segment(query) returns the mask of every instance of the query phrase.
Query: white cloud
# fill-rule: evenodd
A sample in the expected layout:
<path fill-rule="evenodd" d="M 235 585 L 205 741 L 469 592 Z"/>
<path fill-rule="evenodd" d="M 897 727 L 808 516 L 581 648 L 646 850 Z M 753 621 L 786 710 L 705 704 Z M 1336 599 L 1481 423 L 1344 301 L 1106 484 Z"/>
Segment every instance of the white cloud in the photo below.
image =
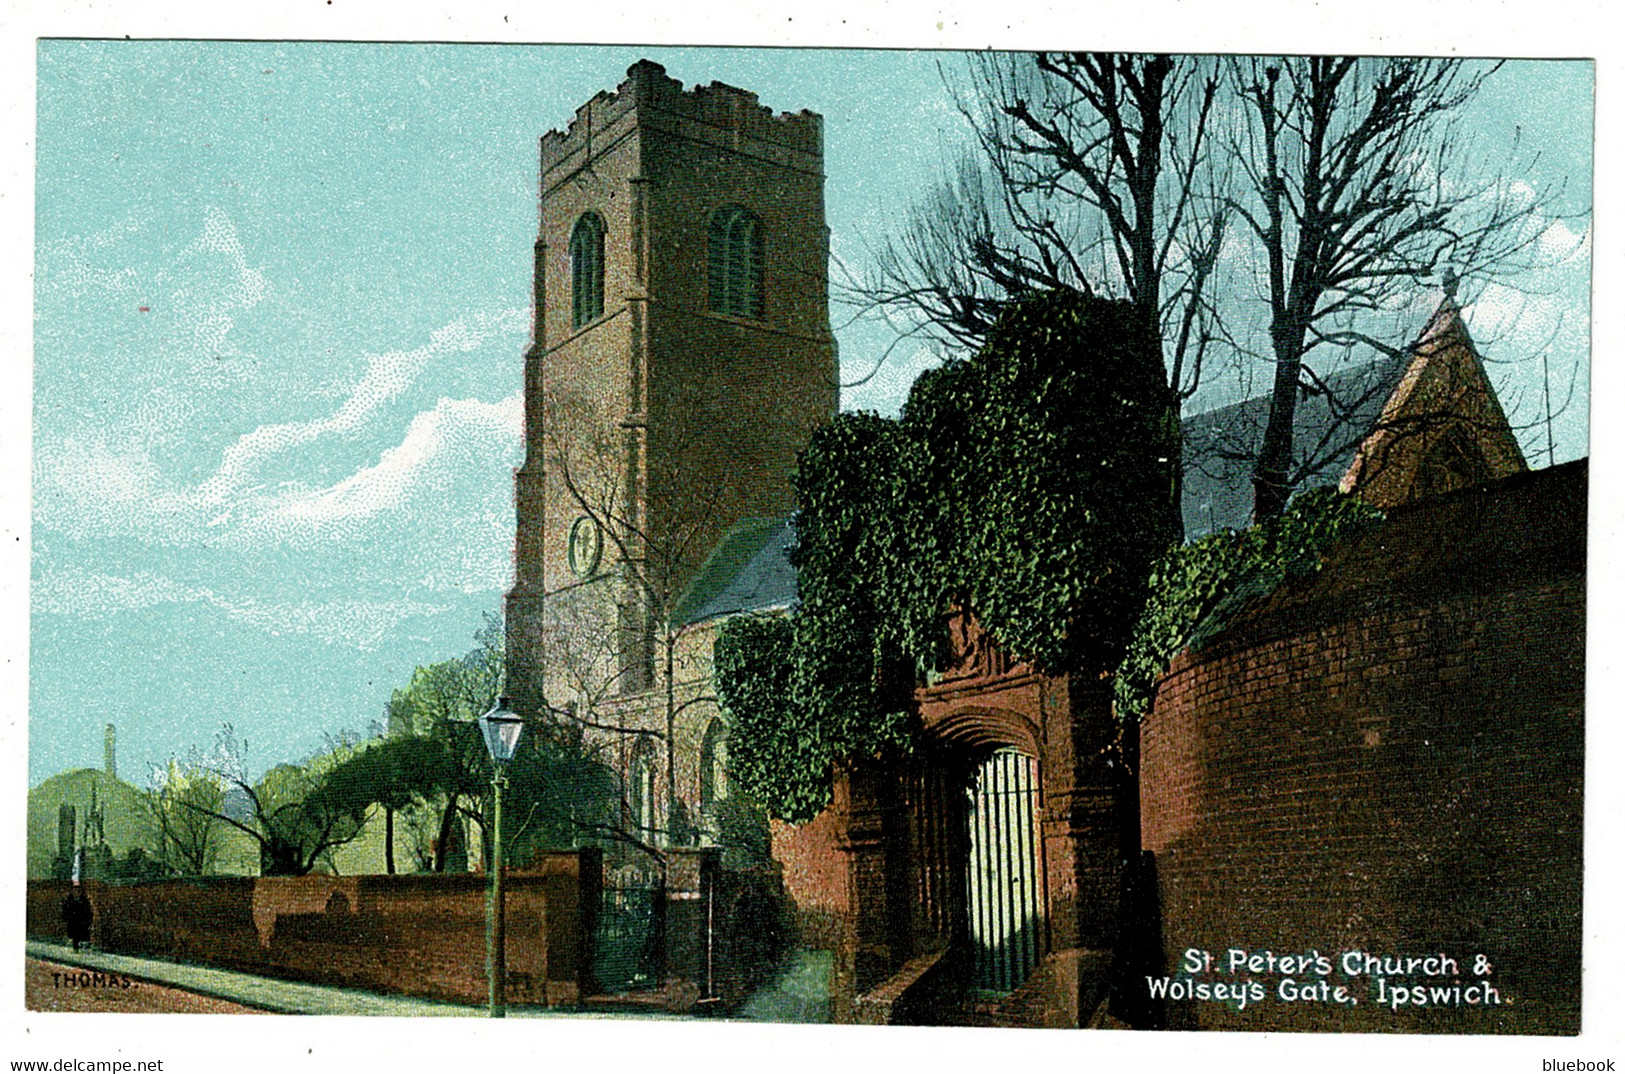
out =
<path fill-rule="evenodd" d="M 54 441 L 41 437 L 35 449 L 33 510 L 36 525 L 79 539 L 108 536 L 132 536 L 148 540 L 167 541 L 196 522 L 200 515 L 193 496 L 164 482 L 149 452 L 142 446 L 114 446 L 95 432 Z"/>
<path fill-rule="evenodd" d="M 871 360 L 848 360 L 843 363 L 843 380 L 868 377 L 863 384 L 841 388 L 841 408 L 847 411 L 872 410 L 884 415 L 895 417 L 919 373 L 941 364 L 942 358 L 928 347 L 916 347 L 911 353 L 900 347 L 884 360 L 877 370 Z"/>
<path fill-rule="evenodd" d="M 517 443 L 522 431 L 522 399 L 518 393 L 496 403 L 442 398 L 433 409 L 414 416 L 401 442 L 383 452 L 375 463 L 326 488 L 312 490 L 294 489 L 245 527 L 245 536 L 254 541 L 268 537 L 298 544 L 332 531 L 352 532 L 359 524 L 398 512 L 407 501 L 427 487 L 445 488 L 455 484 L 462 472 L 473 478 L 483 471 L 500 471 L 500 460 Z"/>
<path fill-rule="evenodd" d="M 1585 264 L 1573 267 L 1534 274 L 1517 287 L 1490 282 L 1463 311 L 1475 342 L 1487 359 L 1515 360 L 1546 350 L 1557 332 L 1589 325 L 1589 305 L 1584 298 L 1584 278 L 1564 283 L 1561 275 L 1585 269 Z"/>
<path fill-rule="evenodd" d="M 130 578 L 73 569 L 45 571 L 33 581 L 32 613 L 72 616 L 88 620 L 103 620 L 161 605 L 202 603 L 229 617 L 272 635 L 309 634 L 328 644 L 349 646 L 370 652 L 402 621 L 410 617 L 439 615 L 450 609 L 444 605 L 408 600 L 352 600 L 293 602 L 265 602 L 249 598 L 230 598 L 205 587 L 186 586 L 147 572 L 138 572 Z"/>
<path fill-rule="evenodd" d="M 179 274 L 183 286 L 170 293 L 169 301 L 182 325 L 190 329 L 201 352 L 213 356 L 232 353 L 227 337 L 235 326 L 234 311 L 252 309 L 266 296 L 269 286 L 263 274 L 249 265 L 235 225 L 222 209 L 210 207 L 206 210 L 203 233 L 180 254 L 185 260 Z M 223 273 L 203 259 L 201 267 L 195 268 L 188 262 L 207 254 L 223 255 L 227 261 Z"/>
<path fill-rule="evenodd" d="M 244 602 L 221 607 L 229 617 L 256 627 L 272 635 L 309 634 L 328 644 L 352 646 L 362 651 L 374 651 L 401 621 L 412 617 L 438 615 L 450 610 L 447 606 L 403 599 L 394 601 L 347 600 L 317 603 Z"/>
<path fill-rule="evenodd" d="M 1589 261 L 1591 250 L 1591 232 L 1589 228 L 1578 234 L 1563 220 L 1556 220 L 1541 232 L 1538 242 L 1538 248 L 1541 255 L 1551 263 L 1562 263 L 1574 258 L 1583 258 Z"/>
<path fill-rule="evenodd" d="M 496 403 L 442 398 L 434 407 L 411 418 L 399 443 L 384 449 L 371 464 L 327 486 L 313 488 L 294 482 L 243 490 L 221 503 L 197 490 L 168 483 L 142 446 L 115 447 L 93 436 L 42 446 L 35 456 L 35 526 L 79 540 L 129 537 L 155 547 L 209 547 L 228 554 L 280 548 L 320 555 L 361 553 L 357 575 L 407 591 L 490 593 L 509 584 L 512 564 L 513 518 L 508 469 L 515 461 L 522 434 L 522 397 L 517 393 Z M 97 616 L 164 603 L 201 600 L 234 617 L 276 632 L 310 631 L 339 642 L 352 635 L 366 640 L 400 618 L 392 604 L 268 605 L 225 599 L 208 590 L 187 589 L 144 574 L 127 580 L 104 575 L 69 578 L 46 574 L 35 596 L 35 610 Z"/>
<path fill-rule="evenodd" d="M 1492 282 L 1485 286 L 1472 303 L 1462 309 L 1476 342 L 1482 347 L 1491 340 L 1502 338 L 1526 320 L 1532 312 L 1531 304 L 1536 301 L 1528 292 Z"/>
<path fill-rule="evenodd" d="M 37 258 L 42 293 L 54 289 L 62 289 L 68 298 L 78 298 L 89 294 L 108 295 L 122 299 L 133 297 L 139 276 L 131 267 L 111 268 L 102 263 L 104 255 L 100 252 L 118 245 L 124 237 L 141 229 L 131 219 L 96 232 L 41 245 Z"/>
<path fill-rule="evenodd" d="M 474 351 L 494 338 L 507 338 L 523 325 L 524 310 L 507 310 L 493 316 L 481 315 L 444 326 L 432 333 L 429 343 L 409 351 L 393 351 L 369 357 L 367 371 L 335 413 L 314 420 L 263 425 L 241 437 L 225 450 L 219 469 L 202 485 L 201 492 L 209 499 L 222 503 L 257 475 L 261 466 L 273 457 L 331 435 L 354 436 L 388 404 L 412 386 L 432 361 L 453 354 Z"/>
<path fill-rule="evenodd" d="M 154 605 L 205 600 L 209 597 L 206 591 L 192 589 L 146 572 L 139 572 L 131 578 L 70 570 L 45 571 L 34 580 L 32 588 L 32 608 L 35 614 L 60 614 L 92 619 L 102 619 L 123 612 L 140 610 Z"/>
<path fill-rule="evenodd" d="M 522 399 L 517 393 L 496 403 L 445 398 L 411 419 L 400 442 L 381 451 L 377 461 L 328 486 L 313 489 L 288 475 L 291 452 L 329 437 L 377 437 L 386 406 L 418 382 L 432 362 L 510 339 L 524 330 L 525 310 L 471 316 L 436 330 L 424 346 L 369 356 L 366 372 L 332 413 L 309 421 L 260 425 L 225 448 L 219 468 L 195 486 L 178 483 L 162 473 L 148 444 L 159 435 L 144 404 L 130 409 L 122 426 L 109 424 L 62 436 L 43 426 L 34 457 L 35 523 L 75 538 L 132 537 L 158 544 L 254 548 L 268 541 L 308 546 L 319 541 L 357 536 L 362 524 L 403 507 L 425 484 L 443 488 L 460 481 L 478 497 L 482 485 L 508 492 L 502 476 L 522 434 Z M 207 241 L 229 247 L 236 235 L 222 232 Z M 405 524 L 434 528 L 433 520 L 404 518 Z M 430 507 L 458 513 L 459 504 Z"/>
<path fill-rule="evenodd" d="M 78 539 L 128 536 L 168 546 L 213 543 L 222 547 L 251 549 L 270 543 L 306 548 L 327 540 L 355 538 L 378 523 L 390 528 L 438 528 L 438 521 L 423 516 L 438 510 L 452 515 L 487 504 L 457 503 L 463 493 L 483 501 L 482 491 L 496 490 L 505 502 L 509 487 L 501 478 L 522 436 L 522 399 L 518 393 L 496 403 L 442 398 L 434 407 L 411 418 L 400 442 L 382 451 L 376 462 L 326 487 L 313 488 L 291 481 L 225 493 L 217 486 L 191 490 L 165 481 L 149 452 L 138 446 L 119 448 L 91 435 L 42 445 L 35 457 L 35 519 L 39 526 Z M 431 502 L 414 506 L 415 501 L 427 494 Z"/>

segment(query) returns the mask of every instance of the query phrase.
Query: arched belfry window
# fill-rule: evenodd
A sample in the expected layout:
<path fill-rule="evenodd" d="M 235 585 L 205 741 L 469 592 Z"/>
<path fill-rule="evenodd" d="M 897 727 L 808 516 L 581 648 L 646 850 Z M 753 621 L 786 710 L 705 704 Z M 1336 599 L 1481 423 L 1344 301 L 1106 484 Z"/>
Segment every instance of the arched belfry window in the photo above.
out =
<path fill-rule="evenodd" d="M 764 241 L 760 220 L 740 206 L 729 206 L 718 211 L 712 218 L 709 230 L 709 309 L 731 315 L 760 319 L 763 315 L 763 283 Z"/>
<path fill-rule="evenodd" d="M 597 214 L 588 211 L 579 218 L 572 233 L 569 246 L 571 267 L 572 295 L 572 326 L 579 328 L 602 316 L 604 307 L 604 271 L 605 225 Z"/>
<path fill-rule="evenodd" d="M 726 771 L 727 749 L 727 731 L 722 719 L 713 719 L 707 728 L 702 744 L 700 760 L 700 803 L 702 811 L 709 811 L 728 795 Z"/>

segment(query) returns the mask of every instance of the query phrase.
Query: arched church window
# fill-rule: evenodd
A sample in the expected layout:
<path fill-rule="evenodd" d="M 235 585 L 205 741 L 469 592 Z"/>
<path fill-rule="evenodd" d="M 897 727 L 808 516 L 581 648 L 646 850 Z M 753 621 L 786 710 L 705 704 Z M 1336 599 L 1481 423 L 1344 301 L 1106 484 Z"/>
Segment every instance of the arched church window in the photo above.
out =
<path fill-rule="evenodd" d="M 700 761 L 700 804 L 702 811 L 709 811 L 728 795 L 726 771 L 727 749 L 727 735 L 726 726 L 721 719 L 713 719 L 707 729 L 702 743 Z"/>
<path fill-rule="evenodd" d="M 656 830 L 655 760 L 654 752 L 647 739 L 642 739 L 634 754 L 629 775 L 629 799 L 628 804 L 632 821 L 639 832 L 647 836 Z"/>
<path fill-rule="evenodd" d="M 760 319 L 763 315 L 763 283 L 764 241 L 760 220 L 740 206 L 729 206 L 718 211 L 712 218 L 709 230 L 709 307 L 712 311 L 743 317 Z"/>
<path fill-rule="evenodd" d="M 570 253 L 572 289 L 572 326 L 579 328 L 602 316 L 604 305 L 604 269 L 605 225 L 597 213 L 587 212 L 579 218 L 572 233 L 569 249 Z"/>

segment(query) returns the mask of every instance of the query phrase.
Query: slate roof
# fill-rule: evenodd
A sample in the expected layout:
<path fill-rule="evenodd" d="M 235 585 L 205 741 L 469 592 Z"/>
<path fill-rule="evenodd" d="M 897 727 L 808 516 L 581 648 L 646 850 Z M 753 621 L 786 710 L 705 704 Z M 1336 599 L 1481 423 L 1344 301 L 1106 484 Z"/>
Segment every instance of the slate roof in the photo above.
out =
<path fill-rule="evenodd" d="M 792 516 L 774 519 L 746 519 L 727 533 L 698 572 L 677 607 L 673 619 L 680 625 L 688 625 L 727 615 L 789 608 L 796 600 L 795 572 L 787 556 L 794 539 Z"/>
<path fill-rule="evenodd" d="M 1271 398 L 1265 394 L 1184 418 L 1184 480 L 1182 501 L 1186 538 L 1192 540 L 1220 529 L 1244 529 L 1250 525 L 1253 505 L 1252 468 L 1261 443 Z M 1294 416 L 1293 474 L 1306 474 L 1294 487 L 1300 489 L 1336 485 L 1347 470 L 1361 440 L 1376 425 L 1385 404 L 1406 371 L 1405 358 L 1383 358 L 1325 378 L 1326 391 L 1300 392 Z"/>

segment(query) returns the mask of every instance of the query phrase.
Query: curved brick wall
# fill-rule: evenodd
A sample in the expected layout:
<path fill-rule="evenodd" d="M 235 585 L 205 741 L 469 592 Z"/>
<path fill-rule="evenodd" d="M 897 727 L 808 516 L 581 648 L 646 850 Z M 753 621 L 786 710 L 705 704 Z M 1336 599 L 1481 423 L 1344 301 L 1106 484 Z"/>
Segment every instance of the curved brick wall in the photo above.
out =
<path fill-rule="evenodd" d="M 1463 963 L 1463 984 L 1478 980 L 1465 965 L 1479 951 L 1488 955 L 1504 1005 L 1390 1009 L 1373 1001 L 1369 979 L 1352 981 L 1360 1005 L 1285 1004 L 1274 995 L 1280 975 L 1257 975 L 1271 996 L 1240 1011 L 1214 1001 L 1169 1004 L 1169 1024 L 1204 1028 L 1557 1033 L 1578 1031 L 1582 862 L 1585 512 L 1586 468 L 1584 461 L 1395 510 L 1380 528 L 1333 550 L 1320 574 L 1293 582 L 1246 610 L 1200 653 L 1183 653 L 1170 668 L 1142 731 L 1142 845 L 1156 857 L 1164 970 L 1176 971 L 1185 948 L 1293 951 L 1452 954 Z"/>

